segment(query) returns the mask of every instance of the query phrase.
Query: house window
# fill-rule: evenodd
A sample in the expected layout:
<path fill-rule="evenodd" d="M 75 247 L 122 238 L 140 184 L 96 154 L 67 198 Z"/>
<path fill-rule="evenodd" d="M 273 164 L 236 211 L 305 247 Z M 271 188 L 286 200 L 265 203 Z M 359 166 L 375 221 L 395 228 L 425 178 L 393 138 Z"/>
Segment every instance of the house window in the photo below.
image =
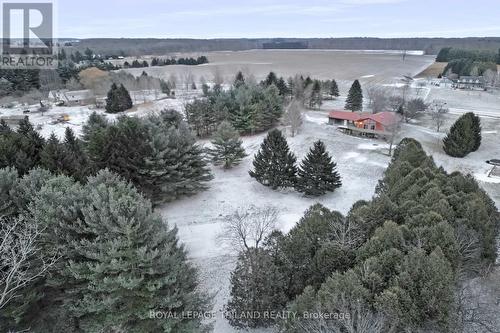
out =
<path fill-rule="evenodd" d="M 375 125 L 371 125 L 371 130 L 375 130 Z"/>

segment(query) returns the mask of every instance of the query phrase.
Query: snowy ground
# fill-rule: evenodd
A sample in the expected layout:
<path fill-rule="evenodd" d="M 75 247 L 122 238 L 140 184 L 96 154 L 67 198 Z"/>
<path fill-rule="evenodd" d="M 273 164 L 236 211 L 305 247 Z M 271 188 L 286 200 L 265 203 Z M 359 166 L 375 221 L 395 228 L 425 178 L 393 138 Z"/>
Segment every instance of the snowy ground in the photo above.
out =
<path fill-rule="evenodd" d="M 212 65 L 192 67 L 193 71 L 205 67 L 200 73 L 209 79 L 214 68 L 220 65 L 224 67 L 224 74 L 233 76 L 238 69 L 257 70 L 257 77 L 265 75 L 271 70 L 276 70 L 279 75 L 292 75 L 298 71 L 323 79 L 339 78 L 342 96 L 334 101 L 325 101 L 320 111 L 307 111 L 304 115 L 304 127 L 296 137 L 288 137 L 289 146 L 300 162 L 315 140 L 323 140 L 334 159 L 343 178 L 343 186 L 334 193 L 316 199 L 306 198 L 293 191 L 274 191 L 259 184 L 248 175 L 253 158 L 266 134 L 243 137 L 244 146 L 249 156 L 243 160 L 242 164 L 228 171 L 213 167 L 214 178 L 207 191 L 165 205 L 158 210 L 169 224 L 178 226 L 180 239 L 186 246 L 190 259 L 199 268 L 202 287 L 214 295 L 214 311 L 220 311 L 228 300 L 230 273 L 235 263 L 235 251 L 221 243 L 218 238 L 224 217 L 238 209 L 250 206 L 274 206 L 280 211 L 278 228 L 287 232 L 300 218 L 308 207 L 317 202 L 345 214 L 356 200 L 369 200 L 390 159 L 387 155 L 387 144 L 383 141 L 366 139 L 345 135 L 337 131 L 334 126 L 327 125 L 327 110 L 344 106 L 346 93 L 352 79 L 360 77 L 362 85 L 369 83 L 395 88 L 400 82 L 398 76 L 419 71 L 433 60 L 427 57 L 417 56 L 408 57 L 404 64 L 398 55 L 387 54 L 373 55 L 321 51 L 285 54 L 280 51 L 225 52 L 209 55 Z M 481 185 L 491 196 L 500 208 L 500 179 L 487 177 L 491 167 L 484 161 L 500 157 L 500 96 L 486 92 L 468 92 L 427 85 L 418 94 L 429 102 L 435 99 L 447 101 L 450 111 L 441 132 L 437 133 L 430 118 L 426 116 L 403 126 L 401 135 L 415 138 L 421 142 L 428 153 L 449 172 L 456 170 L 474 175 Z M 482 116 L 483 142 L 479 150 L 461 159 L 450 158 L 442 152 L 441 142 L 444 134 L 460 114 L 472 110 Z M 30 119 L 46 137 L 52 132 L 61 137 L 66 126 L 70 126 L 78 133 L 93 109 L 88 107 L 55 107 L 45 113 L 30 113 Z M 167 108 L 172 108 L 182 112 L 184 103 L 197 95 L 199 91 L 178 91 L 176 99 L 164 99 L 138 104 L 124 114 L 141 116 Z M 167 79 L 170 71 L 178 71 L 178 76 L 186 69 L 182 66 L 167 66 L 146 69 L 153 76 L 156 72 Z M 220 316 L 215 322 L 215 333 L 228 333 L 236 331 Z M 22 115 L 22 109 L 0 109 L 0 116 Z M 64 114 L 69 115 L 70 119 L 68 123 L 52 124 L 55 119 Z M 317 57 L 318 61 L 311 61 L 310 56 Z M 106 115 L 111 120 L 118 115 Z"/>
<path fill-rule="evenodd" d="M 319 139 L 323 140 L 336 161 L 344 182 L 344 186 L 334 193 L 317 199 L 306 198 L 302 195 L 293 191 L 274 191 L 258 183 L 248 175 L 254 155 L 259 148 L 265 134 L 243 138 L 245 149 L 249 155 L 240 165 L 226 172 L 220 168 L 214 168 L 215 179 L 210 182 L 210 189 L 195 196 L 179 200 L 162 207 L 161 212 L 170 225 L 178 225 L 180 238 L 186 245 L 191 259 L 200 268 L 203 287 L 215 294 L 215 311 L 221 310 L 227 300 L 229 293 L 229 275 L 234 266 L 235 255 L 234 251 L 220 243 L 217 237 L 221 230 L 221 225 L 225 216 L 230 214 L 239 208 L 244 208 L 250 205 L 261 206 L 274 206 L 280 210 L 279 228 L 287 232 L 303 215 L 304 211 L 314 203 L 318 202 L 346 214 L 356 200 L 371 198 L 376 184 L 390 159 L 386 154 L 387 146 L 384 142 L 365 139 L 343 135 L 332 126 L 326 124 L 326 116 L 324 112 L 309 112 L 302 132 L 293 138 L 287 137 L 290 147 L 300 161 L 315 141 Z M 215 332 L 234 332 L 224 320 L 216 320 Z"/>
<path fill-rule="evenodd" d="M 300 161 L 314 141 L 319 139 L 323 140 L 337 163 L 339 171 L 343 178 L 343 186 L 334 193 L 317 199 L 306 198 L 293 191 L 274 191 L 259 184 L 248 175 L 253 157 L 266 134 L 242 138 L 249 156 L 239 166 L 227 172 L 217 167 L 213 169 L 215 177 L 210 184 L 210 189 L 193 197 L 182 199 L 166 205 L 160 211 L 170 225 L 176 225 L 179 229 L 180 239 L 185 243 L 191 259 L 200 269 L 200 278 L 203 289 L 208 290 L 214 295 L 214 311 L 221 311 L 229 296 L 229 277 L 235 263 L 235 251 L 221 244 L 218 238 L 224 217 L 239 208 L 244 208 L 250 205 L 261 206 L 272 205 L 280 210 L 279 228 L 287 232 L 300 218 L 308 207 L 317 202 L 346 214 L 355 201 L 362 199 L 369 200 L 390 159 L 387 155 L 387 144 L 381 141 L 348 136 L 336 131 L 335 127 L 326 124 L 326 111 L 307 111 L 303 130 L 296 137 L 288 137 L 289 145 Z M 472 154 L 463 159 L 450 158 L 443 153 L 440 144 L 443 134 L 428 128 L 415 125 L 403 125 L 402 136 L 411 136 L 421 141 L 427 152 L 433 155 L 438 165 L 443 165 L 448 172 L 456 170 L 474 174 L 481 184 L 490 194 L 500 208 L 500 185 L 496 179 L 485 177 L 490 168 L 484 161 L 500 154 L 499 140 L 494 131 L 499 130 L 500 121 L 486 120 L 483 124 L 483 144 L 478 152 Z M 215 332 L 236 332 L 220 317 L 215 323 Z M 427 125 L 425 118 L 421 123 Z"/>

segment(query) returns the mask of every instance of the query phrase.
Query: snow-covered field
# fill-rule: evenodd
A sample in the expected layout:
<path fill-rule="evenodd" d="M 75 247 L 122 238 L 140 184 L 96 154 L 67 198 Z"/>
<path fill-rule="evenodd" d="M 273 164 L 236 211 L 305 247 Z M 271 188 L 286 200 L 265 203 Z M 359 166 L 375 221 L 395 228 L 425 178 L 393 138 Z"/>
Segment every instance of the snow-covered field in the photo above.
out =
<path fill-rule="evenodd" d="M 403 75 L 416 75 L 433 63 L 435 56 L 426 56 L 416 53 L 411 53 L 406 56 L 404 62 L 402 55 L 396 52 L 361 50 L 352 51 L 340 50 L 250 50 L 246 51 L 224 51 L 202 53 L 209 58 L 209 63 L 197 66 L 185 66 L 181 65 L 128 69 L 126 70 L 136 75 L 140 75 L 144 69 L 150 75 L 167 79 L 173 74 L 181 81 L 189 72 L 198 83 L 203 76 L 207 81 L 212 79 L 216 70 L 228 82 L 232 82 L 236 72 L 241 70 L 245 74 L 251 74 L 258 80 L 262 80 L 270 71 L 274 71 L 279 76 L 287 77 L 296 75 L 297 73 L 323 80 L 336 79 L 341 89 L 348 89 L 353 80 L 361 78 L 361 82 L 374 84 L 385 83 L 389 84 L 397 82 Z M 202 54 L 187 54 L 187 56 L 197 56 Z"/>

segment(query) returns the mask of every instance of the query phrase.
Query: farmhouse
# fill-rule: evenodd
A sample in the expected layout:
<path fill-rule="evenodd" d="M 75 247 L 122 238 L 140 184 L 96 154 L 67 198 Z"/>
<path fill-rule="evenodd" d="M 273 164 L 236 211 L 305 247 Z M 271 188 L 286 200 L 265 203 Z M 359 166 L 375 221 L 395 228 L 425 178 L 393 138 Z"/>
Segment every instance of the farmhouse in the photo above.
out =
<path fill-rule="evenodd" d="M 53 90 L 49 92 L 48 98 L 50 102 L 57 103 L 68 106 L 73 106 L 78 105 L 83 106 L 95 103 L 95 96 L 91 90 L 81 90 L 71 91 L 64 89 L 59 90 Z"/>
<path fill-rule="evenodd" d="M 388 137 L 392 134 L 394 125 L 398 122 L 398 115 L 393 112 L 382 112 L 374 114 L 370 113 L 362 113 L 338 110 L 334 110 L 329 113 L 329 124 L 334 125 L 338 125 L 338 129 L 348 134 L 353 134 L 370 137 Z"/>
<path fill-rule="evenodd" d="M 485 87 L 485 82 L 484 77 L 480 76 L 460 76 L 456 81 L 455 86 L 459 89 L 484 89 Z"/>

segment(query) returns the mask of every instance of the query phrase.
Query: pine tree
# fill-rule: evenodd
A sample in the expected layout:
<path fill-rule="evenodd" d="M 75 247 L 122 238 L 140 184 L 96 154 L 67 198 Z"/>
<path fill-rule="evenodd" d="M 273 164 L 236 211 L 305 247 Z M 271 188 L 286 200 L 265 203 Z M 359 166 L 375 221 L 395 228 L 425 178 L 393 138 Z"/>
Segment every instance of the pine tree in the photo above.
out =
<path fill-rule="evenodd" d="M 333 79 L 331 82 L 330 89 L 330 94 L 332 97 L 333 98 L 340 96 L 339 91 L 339 89 L 336 80 Z"/>
<path fill-rule="evenodd" d="M 474 136 L 474 144 L 472 148 L 472 151 L 477 151 L 479 148 L 481 144 L 482 139 L 481 130 L 481 125 L 479 116 L 475 115 L 474 113 L 470 113 L 469 117 L 471 117 L 473 134 Z"/>
<path fill-rule="evenodd" d="M 237 131 L 232 126 L 229 122 L 224 121 L 219 126 L 214 138 L 211 142 L 215 148 L 209 150 L 209 154 L 211 155 L 214 165 L 223 165 L 224 169 L 228 169 L 239 164 L 243 158 L 247 156 L 243 147 L 242 146 L 242 142 Z"/>
<path fill-rule="evenodd" d="M 113 83 L 107 95 L 106 104 L 105 108 L 107 113 L 115 113 L 120 112 L 119 109 L 119 101 L 117 92 L 118 86 L 114 83 Z"/>
<path fill-rule="evenodd" d="M 111 113 L 116 113 L 121 112 L 127 110 L 131 108 L 133 104 L 129 93 L 122 83 L 119 88 L 115 83 L 113 83 L 107 95 L 106 106 L 106 112 Z"/>
<path fill-rule="evenodd" d="M 10 127 L 5 121 L 6 120 L 2 119 L 0 121 L 0 135 L 8 134 L 12 133 L 12 129 Z"/>
<path fill-rule="evenodd" d="M 231 298 L 228 303 L 226 311 L 230 314 L 229 323 L 233 326 L 241 328 L 247 328 L 266 327 L 275 323 L 273 319 L 265 316 L 266 313 L 280 311 L 284 308 L 287 299 L 284 293 L 283 277 L 278 268 L 273 262 L 272 258 L 265 250 L 259 249 L 251 248 L 239 255 L 237 265 L 231 276 Z M 245 316 L 249 309 L 260 315 L 252 317 Z"/>
<path fill-rule="evenodd" d="M 165 110 L 158 116 L 151 116 L 145 119 L 144 125 L 149 133 L 146 140 L 148 154 L 143 157 L 144 163 L 139 170 L 139 175 L 135 184 L 152 200 L 154 204 L 158 204 L 174 200 L 180 197 L 192 195 L 207 188 L 207 182 L 213 178 L 202 150 L 198 145 L 187 124 L 182 120 L 182 116 L 176 110 Z"/>
<path fill-rule="evenodd" d="M 468 113 L 461 116 L 452 126 L 449 132 L 443 141 L 443 146 L 445 153 L 453 157 L 463 157 L 472 152 L 474 148 L 480 140 L 480 127 L 478 122 L 475 126 L 472 119 L 475 117 L 472 113 Z M 477 136 L 477 126 L 479 126 L 479 139 Z"/>
<path fill-rule="evenodd" d="M 243 73 L 240 71 L 239 71 L 236 76 L 234 81 L 233 86 L 236 88 L 240 87 L 240 86 L 245 84 L 245 79 Z"/>
<path fill-rule="evenodd" d="M 279 91 L 280 96 L 285 96 L 289 95 L 290 90 L 287 85 L 283 77 L 280 77 L 280 78 L 276 84 L 277 87 Z"/>
<path fill-rule="evenodd" d="M 357 111 L 361 111 L 363 108 L 363 95 L 361 86 L 358 80 L 355 80 L 352 85 L 349 91 L 348 96 L 346 100 L 345 108 L 346 110 Z"/>
<path fill-rule="evenodd" d="M 47 141 L 43 150 L 41 153 L 41 166 L 55 174 L 61 174 L 66 172 L 66 165 L 65 167 L 66 155 L 67 155 L 63 145 L 59 141 L 59 140 L 53 132 Z"/>
<path fill-rule="evenodd" d="M 253 162 L 254 170 L 249 172 L 250 176 L 254 178 L 263 185 L 269 186 L 273 189 L 291 187 L 295 186 L 297 169 L 296 164 L 296 158 L 292 152 L 290 152 L 287 142 L 281 131 L 274 129 L 268 133 L 268 135 L 264 140 L 258 153 L 256 154 Z"/>
<path fill-rule="evenodd" d="M 123 111 L 130 109 L 133 105 L 131 97 L 128 91 L 124 86 L 122 83 L 118 89 L 118 93 L 120 102 L 120 110 Z"/>
<path fill-rule="evenodd" d="M 206 310 L 204 298 L 196 290 L 197 285 L 195 269 L 188 264 L 185 250 L 178 244 L 177 230 L 168 228 L 158 215 L 154 214 L 150 203 L 146 200 L 129 184 L 107 171 L 102 171 L 95 177 L 90 178 L 87 187 L 89 203 L 83 208 L 84 222 L 89 234 L 85 241 L 74 245 L 74 250 L 78 256 L 69 266 L 69 272 L 85 286 L 84 297 L 74 302 L 75 310 L 80 318 L 80 326 L 86 331 L 93 332 L 97 329 L 107 331 L 118 328 L 131 332 L 189 332 L 199 330 L 202 326 L 199 319 L 171 318 L 167 320 L 159 320 L 150 315 L 150 311 L 175 312 Z"/>
<path fill-rule="evenodd" d="M 278 79 L 275 73 L 271 71 L 267 76 L 264 82 L 265 87 L 266 86 L 269 86 L 273 84 L 276 85 L 277 85 L 278 81 Z"/>
<path fill-rule="evenodd" d="M 319 80 L 314 80 L 312 87 L 310 99 L 309 97 L 309 107 L 312 108 L 317 105 L 319 109 L 320 108 L 322 103 L 321 89 L 321 85 Z"/>
<path fill-rule="evenodd" d="M 339 174 L 336 170 L 336 164 L 332 160 L 325 147 L 324 143 L 321 141 L 317 141 L 302 162 L 298 171 L 298 177 L 296 186 L 296 190 L 303 193 L 308 196 L 317 196 L 325 194 L 327 192 L 332 192 L 341 186 L 341 178 Z"/>
<path fill-rule="evenodd" d="M 17 135 L 14 136 L 14 144 L 17 151 L 15 157 L 15 166 L 18 170 L 20 174 L 26 174 L 31 169 L 39 165 L 40 163 L 41 153 L 45 145 L 45 141 L 43 138 L 34 128 L 27 116 L 24 119 L 20 121 L 17 131 Z"/>
<path fill-rule="evenodd" d="M 90 172 L 90 167 L 87 155 L 84 149 L 81 141 L 75 135 L 73 131 L 70 127 L 67 127 L 65 131 L 65 137 L 63 143 L 66 152 L 65 163 L 65 167 L 69 175 L 73 176 L 78 181 L 84 182 L 86 177 Z"/>

